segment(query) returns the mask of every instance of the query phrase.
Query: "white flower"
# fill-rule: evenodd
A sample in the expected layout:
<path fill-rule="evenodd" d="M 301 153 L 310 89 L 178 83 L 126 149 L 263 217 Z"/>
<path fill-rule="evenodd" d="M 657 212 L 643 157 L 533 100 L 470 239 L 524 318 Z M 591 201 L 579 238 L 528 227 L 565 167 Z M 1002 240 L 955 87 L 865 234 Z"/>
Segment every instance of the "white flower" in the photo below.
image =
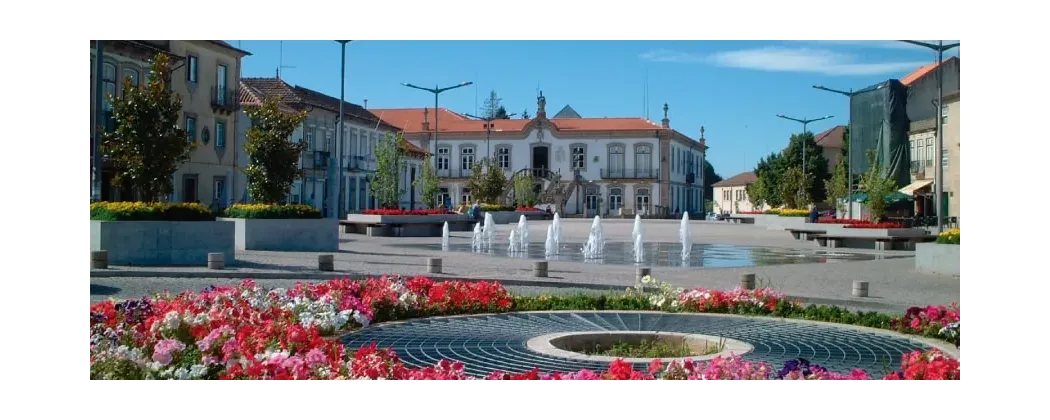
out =
<path fill-rule="evenodd" d="M 181 317 L 179 313 L 175 311 L 171 311 L 167 313 L 166 312 L 163 323 L 170 329 L 174 329 L 178 328 L 181 322 Z"/>
<path fill-rule="evenodd" d="M 198 379 L 204 376 L 207 372 L 207 366 L 198 364 L 190 367 L 188 375 L 190 379 Z"/>

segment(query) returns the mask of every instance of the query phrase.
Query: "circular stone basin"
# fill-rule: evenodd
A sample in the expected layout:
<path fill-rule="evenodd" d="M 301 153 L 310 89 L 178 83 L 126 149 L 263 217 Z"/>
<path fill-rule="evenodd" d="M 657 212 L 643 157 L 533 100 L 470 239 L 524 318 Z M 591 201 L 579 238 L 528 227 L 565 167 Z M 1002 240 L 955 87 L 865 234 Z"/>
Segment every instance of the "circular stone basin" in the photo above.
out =
<path fill-rule="evenodd" d="M 547 355 L 572 359 L 599 362 L 610 362 L 621 359 L 631 363 L 647 363 L 657 358 L 631 358 L 597 355 L 589 355 L 582 352 L 597 348 L 609 349 L 618 344 L 625 344 L 635 346 L 647 341 L 679 347 L 684 346 L 697 355 L 677 358 L 658 358 L 663 361 L 708 360 L 721 356 L 740 355 L 753 351 L 753 346 L 744 342 L 727 338 L 707 335 L 652 331 L 592 331 L 588 332 L 567 332 L 548 334 L 530 339 L 527 343 L 527 348 L 532 351 Z M 720 351 L 712 352 L 720 346 L 722 347 Z"/>

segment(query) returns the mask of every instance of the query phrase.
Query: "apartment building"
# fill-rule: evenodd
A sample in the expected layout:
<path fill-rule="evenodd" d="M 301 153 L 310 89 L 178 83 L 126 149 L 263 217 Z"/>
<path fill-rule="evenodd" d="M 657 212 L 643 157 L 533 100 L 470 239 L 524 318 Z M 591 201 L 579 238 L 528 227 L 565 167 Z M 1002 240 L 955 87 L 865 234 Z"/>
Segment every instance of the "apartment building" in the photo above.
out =
<path fill-rule="evenodd" d="M 911 183 L 899 191 L 916 197 L 916 214 L 934 215 L 936 211 L 933 196 L 937 155 L 936 150 L 936 130 L 938 118 L 911 122 L 909 133 Z M 960 156 L 960 125 L 959 120 L 960 92 L 955 92 L 944 97 L 944 104 L 940 118 L 943 125 L 943 153 L 941 162 L 944 180 L 942 204 L 948 217 L 958 217 L 960 209 Z"/>
<path fill-rule="evenodd" d="M 752 171 L 748 171 L 718 182 L 713 185 L 713 211 L 717 213 L 737 213 L 768 209 L 768 205 L 758 209 L 753 208 L 748 198 L 746 187 L 757 180 L 757 175 Z"/>
<path fill-rule="evenodd" d="M 680 211 L 703 211 L 703 163 L 707 147 L 702 128 L 700 140 L 694 140 L 671 127 L 666 103 L 662 122 L 657 123 L 641 118 L 583 118 L 568 106 L 552 118 L 546 117 L 546 99 L 541 93 L 538 98 L 536 116 L 530 119 L 500 119 L 488 123 L 442 108 L 374 109 L 374 113 L 389 123 L 402 128 L 408 141 L 433 154 L 433 164 L 440 179 L 441 201 L 456 205 L 472 202 L 471 192 L 466 185 L 475 161 L 486 156 L 492 156 L 509 177 L 520 171 L 530 171 L 540 182 L 541 201 L 553 205 L 553 191 L 558 191 L 564 202 L 563 214 L 588 215 L 632 214 L 636 212 L 647 214 Z"/>
<path fill-rule="evenodd" d="M 171 89 L 181 97 L 183 109 L 180 119 L 191 140 L 199 143 L 189 160 L 181 165 L 173 176 L 174 191 L 169 200 L 179 202 L 199 202 L 213 208 L 222 208 L 228 205 L 234 191 L 241 187 L 235 186 L 236 162 L 241 150 L 234 146 L 234 135 L 237 131 L 238 85 L 240 81 L 241 59 L 250 54 L 223 41 L 202 40 L 198 41 L 139 41 L 117 40 L 103 42 L 103 58 L 102 87 L 106 94 L 119 96 L 123 94 L 123 81 L 130 77 L 135 84 L 143 85 L 148 80 L 151 60 L 157 53 L 165 53 L 172 58 Z M 103 161 L 101 199 L 105 201 L 131 200 L 137 198 L 113 184 L 114 167 Z M 95 42 L 91 41 L 91 79 L 94 83 L 97 54 Z M 95 115 L 95 83 L 91 85 L 91 113 Z M 115 127 L 115 122 L 107 116 L 104 128 L 109 130 Z M 102 113 L 112 114 L 112 106 L 108 102 L 103 105 Z"/>
<path fill-rule="evenodd" d="M 307 118 L 291 137 L 306 142 L 307 148 L 299 162 L 305 176 L 295 182 L 287 201 L 311 205 L 327 214 L 331 160 L 338 137 L 339 99 L 301 86 L 294 86 L 278 78 L 242 78 L 240 102 L 243 106 L 257 106 L 270 97 L 279 98 L 279 108 L 287 112 L 307 111 Z M 377 204 L 371 192 L 370 182 L 376 169 L 375 150 L 377 144 L 384 136 L 394 136 L 401 130 L 383 121 L 360 105 L 344 102 L 344 137 L 338 164 L 343 192 L 342 217 L 347 213 L 357 213 L 363 210 L 376 208 Z M 422 206 L 419 190 L 412 185 L 420 172 L 425 151 L 406 142 L 401 146 L 407 153 L 401 181 L 404 192 L 401 207 L 417 208 Z M 237 137 L 243 151 L 244 135 L 251 123 L 244 111 L 238 114 L 242 128 Z M 250 201 L 246 188 L 239 191 L 239 201 Z M 242 156 L 237 166 L 242 167 L 248 164 L 247 156 Z"/>

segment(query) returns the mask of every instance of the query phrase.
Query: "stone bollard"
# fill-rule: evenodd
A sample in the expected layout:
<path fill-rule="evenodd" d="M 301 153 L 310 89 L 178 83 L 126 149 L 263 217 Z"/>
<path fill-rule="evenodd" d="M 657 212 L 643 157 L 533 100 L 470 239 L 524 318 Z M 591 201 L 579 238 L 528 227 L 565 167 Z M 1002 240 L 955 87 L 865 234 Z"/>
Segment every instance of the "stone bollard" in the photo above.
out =
<path fill-rule="evenodd" d="M 754 290 L 756 286 L 756 275 L 753 273 L 745 273 L 740 275 L 740 287 L 747 290 Z"/>
<path fill-rule="evenodd" d="M 91 269 L 108 269 L 108 252 L 104 250 L 100 251 L 91 251 Z"/>
<path fill-rule="evenodd" d="M 638 267 L 636 270 L 636 281 L 641 281 L 641 279 L 647 276 L 651 276 L 651 268 L 645 267 Z"/>
<path fill-rule="evenodd" d="M 334 255 L 330 254 L 322 254 L 318 256 L 318 270 L 323 271 L 334 271 Z"/>
<path fill-rule="evenodd" d="M 855 297 L 868 297 L 869 289 L 869 283 L 864 281 L 854 281 L 852 288 L 852 295 Z"/>
<path fill-rule="evenodd" d="M 548 261 L 533 261 L 533 277 L 548 277 Z"/>
<path fill-rule="evenodd" d="M 442 258 L 427 258 L 427 273 L 440 274 L 442 271 Z"/>
<path fill-rule="evenodd" d="M 224 269 L 225 261 L 225 253 L 208 253 L 207 258 L 207 267 L 210 269 Z"/>

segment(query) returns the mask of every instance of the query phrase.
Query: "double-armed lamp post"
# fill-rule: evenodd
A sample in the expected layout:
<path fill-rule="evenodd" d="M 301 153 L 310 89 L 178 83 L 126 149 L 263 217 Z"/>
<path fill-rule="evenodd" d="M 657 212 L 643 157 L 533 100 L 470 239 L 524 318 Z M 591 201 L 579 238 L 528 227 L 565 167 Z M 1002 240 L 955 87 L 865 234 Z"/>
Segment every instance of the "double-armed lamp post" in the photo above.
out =
<path fill-rule="evenodd" d="M 435 102 L 434 111 L 434 132 L 431 151 L 432 155 L 436 155 L 436 149 L 438 133 L 438 121 L 439 117 L 438 106 L 438 102 L 439 94 L 443 92 L 471 85 L 474 83 L 470 81 L 467 81 L 454 86 L 429 88 L 422 87 L 409 83 L 402 83 L 402 85 L 408 87 L 433 93 Z"/>

